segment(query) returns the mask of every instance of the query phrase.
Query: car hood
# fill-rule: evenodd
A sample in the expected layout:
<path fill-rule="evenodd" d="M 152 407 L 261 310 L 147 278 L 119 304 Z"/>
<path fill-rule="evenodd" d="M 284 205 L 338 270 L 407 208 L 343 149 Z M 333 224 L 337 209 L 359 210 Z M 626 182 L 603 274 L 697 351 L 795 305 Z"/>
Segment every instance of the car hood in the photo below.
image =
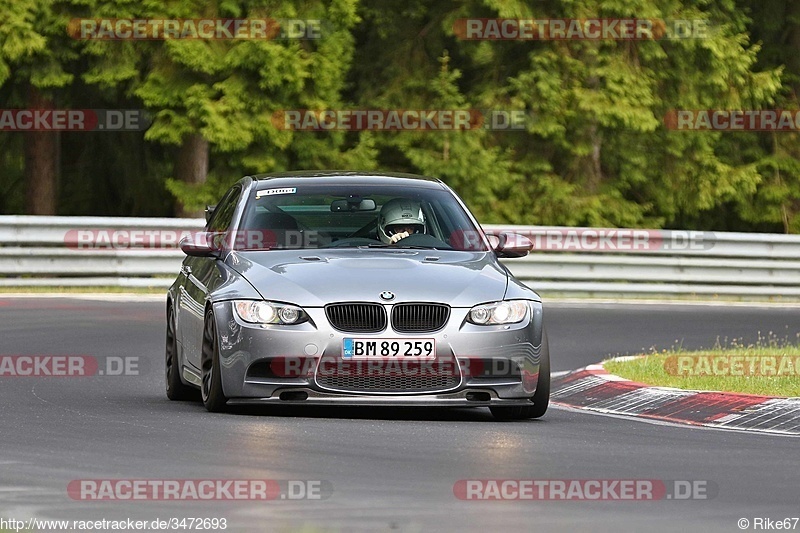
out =
<path fill-rule="evenodd" d="M 475 304 L 502 299 L 506 291 L 508 275 L 491 253 L 424 250 L 347 249 L 343 250 L 295 250 L 240 252 L 232 252 L 226 261 L 258 290 L 264 299 L 285 302 L 307 307 L 320 307 L 330 303 L 347 301 L 382 302 L 380 294 L 386 290 L 394 293 L 393 303 L 410 301 L 441 302 L 454 307 L 471 307 Z"/>

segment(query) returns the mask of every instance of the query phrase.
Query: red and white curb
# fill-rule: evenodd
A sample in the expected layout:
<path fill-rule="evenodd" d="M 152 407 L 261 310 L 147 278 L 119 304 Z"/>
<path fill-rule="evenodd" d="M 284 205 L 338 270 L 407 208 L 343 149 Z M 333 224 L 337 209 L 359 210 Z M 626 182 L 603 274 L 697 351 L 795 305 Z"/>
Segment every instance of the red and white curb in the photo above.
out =
<path fill-rule="evenodd" d="M 707 427 L 751 431 L 773 434 L 800 436 L 800 398 L 779 398 L 757 395 L 704 391 L 694 391 L 663 387 L 654 387 L 634 382 L 607 372 L 602 365 L 597 364 L 554 377 L 551 399 L 555 404 L 583 410 Z"/>

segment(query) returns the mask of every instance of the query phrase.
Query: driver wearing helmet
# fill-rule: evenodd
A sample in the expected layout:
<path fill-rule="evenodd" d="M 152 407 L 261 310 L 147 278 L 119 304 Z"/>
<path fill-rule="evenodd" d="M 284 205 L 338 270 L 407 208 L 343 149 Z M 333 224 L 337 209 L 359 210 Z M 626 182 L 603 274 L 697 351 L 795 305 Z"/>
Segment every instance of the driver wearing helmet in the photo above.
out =
<path fill-rule="evenodd" d="M 389 201 L 382 206 L 378 219 L 378 235 L 381 241 L 387 244 L 393 244 L 413 234 L 420 234 L 425 233 L 425 220 L 420 204 L 412 200 L 401 198 L 397 198 Z"/>

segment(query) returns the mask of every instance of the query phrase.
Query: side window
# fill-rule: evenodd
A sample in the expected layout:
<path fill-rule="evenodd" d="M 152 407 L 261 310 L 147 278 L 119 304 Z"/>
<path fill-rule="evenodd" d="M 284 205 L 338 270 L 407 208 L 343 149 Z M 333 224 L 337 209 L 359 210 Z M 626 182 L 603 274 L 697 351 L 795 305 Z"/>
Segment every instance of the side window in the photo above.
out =
<path fill-rule="evenodd" d="M 207 231 L 214 232 L 224 232 L 230 227 L 238 202 L 241 190 L 240 186 L 236 186 L 227 192 L 217 206 L 211 219 L 208 224 Z"/>

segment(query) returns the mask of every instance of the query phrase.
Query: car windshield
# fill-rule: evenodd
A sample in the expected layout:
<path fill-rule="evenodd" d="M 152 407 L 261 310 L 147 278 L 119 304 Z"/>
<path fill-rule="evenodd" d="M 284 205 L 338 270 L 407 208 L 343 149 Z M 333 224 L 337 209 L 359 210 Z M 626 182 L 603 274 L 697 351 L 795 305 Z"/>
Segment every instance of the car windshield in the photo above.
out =
<path fill-rule="evenodd" d="M 252 250 L 342 248 L 417 248 L 468 251 L 488 251 L 481 235 L 459 203 L 449 191 L 442 189 L 377 185 L 305 185 L 301 183 L 294 187 L 277 187 L 265 182 L 248 200 L 233 248 L 241 251 Z"/>

